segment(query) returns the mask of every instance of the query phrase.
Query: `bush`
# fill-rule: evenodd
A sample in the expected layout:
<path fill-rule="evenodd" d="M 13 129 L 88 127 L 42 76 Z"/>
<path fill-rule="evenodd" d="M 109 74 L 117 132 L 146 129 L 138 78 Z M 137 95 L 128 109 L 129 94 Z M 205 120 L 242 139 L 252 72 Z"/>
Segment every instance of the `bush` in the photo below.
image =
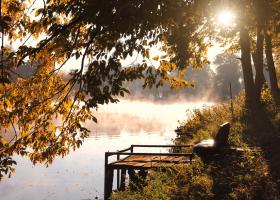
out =
<path fill-rule="evenodd" d="M 176 166 L 174 169 L 164 169 L 157 171 L 151 171 L 151 174 L 149 174 L 148 184 L 142 190 L 134 191 L 127 189 L 126 191 L 114 193 L 112 197 L 113 200 L 140 200 L 156 200 L 179 199 L 188 199 L 192 200 L 201 199 L 209 199 L 213 195 L 211 191 L 212 186 L 212 182 L 211 177 L 204 173 L 204 166 L 198 157 L 193 164 L 181 165 Z"/>
<path fill-rule="evenodd" d="M 200 140 L 209 138 L 209 136 L 214 136 L 220 124 L 229 121 L 231 125 L 229 140 L 230 146 L 240 147 L 246 150 L 240 155 L 227 155 L 209 163 L 207 167 L 208 174 L 211 178 L 213 182 L 211 190 L 214 194 L 214 199 L 219 199 L 224 200 L 229 199 L 233 200 L 244 199 L 280 199 L 277 189 L 276 184 L 273 179 L 269 170 L 269 164 L 264 157 L 262 149 L 258 148 L 259 152 L 250 151 L 249 147 L 258 147 L 260 142 L 256 136 L 260 134 L 266 134 L 255 128 L 252 127 L 261 122 L 254 121 L 255 118 L 250 115 L 245 108 L 244 103 L 244 94 L 241 94 L 233 100 L 233 114 L 231 111 L 231 106 L 230 102 L 216 105 L 212 107 L 199 111 L 195 111 L 192 117 L 179 127 L 177 131 L 178 135 L 176 142 L 178 144 L 193 144 Z M 269 119 L 279 126 L 279 111 L 274 103 L 270 93 L 268 89 L 264 89 L 262 93 L 262 103 Z M 199 188 L 195 193 L 200 193 Z M 272 140 L 272 137 L 268 139 Z"/>

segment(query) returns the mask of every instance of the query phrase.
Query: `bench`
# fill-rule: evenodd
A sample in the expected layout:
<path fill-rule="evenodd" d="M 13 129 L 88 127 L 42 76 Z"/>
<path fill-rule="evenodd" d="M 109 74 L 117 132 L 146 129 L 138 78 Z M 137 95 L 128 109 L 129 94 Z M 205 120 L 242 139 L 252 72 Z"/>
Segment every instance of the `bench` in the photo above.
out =
<path fill-rule="evenodd" d="M 229 148 L 228 137 L 229 137 L 230 123 L 228 122 L 221 124 L 217 133 L 214 138 L 214 139 L 203 140 L 197 144 L 194 145 L 194 153 L 195 153 L 200 156 L 203 157 L 210 155 L 211 155 L 222 152 L 222 150 Z"/>

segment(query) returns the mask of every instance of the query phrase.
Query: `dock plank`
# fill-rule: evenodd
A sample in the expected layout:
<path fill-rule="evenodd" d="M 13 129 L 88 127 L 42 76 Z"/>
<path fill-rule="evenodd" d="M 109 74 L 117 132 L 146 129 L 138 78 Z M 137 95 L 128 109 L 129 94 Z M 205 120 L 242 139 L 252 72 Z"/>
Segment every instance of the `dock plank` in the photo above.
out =
<path fill-rule="evenodd" d="M 182 156 L 164 156 L 146 155 L 131 155 L 111 163 L 109 165 L 113 167 L 116 166 L 121 166 L 129 168 L 130 167 L 142 167 L 146 168 L 161 167 L 169 167 L 179 163 L 185 163 L 190 162 L 190 157 Z"/>

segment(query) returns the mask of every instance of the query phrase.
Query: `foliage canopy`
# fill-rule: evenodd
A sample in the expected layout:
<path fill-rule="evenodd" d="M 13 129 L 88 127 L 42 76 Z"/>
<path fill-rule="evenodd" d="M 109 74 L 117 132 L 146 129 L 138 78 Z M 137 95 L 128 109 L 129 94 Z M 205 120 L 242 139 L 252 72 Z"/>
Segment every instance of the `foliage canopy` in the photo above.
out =
<path fill-rule="evenodd" d="M 82 123 L 88 119 L 97 120 L 92 114 L 92 108 L 97 108 L 101 104 L 117 101 L 117 97 L 129 93 L 123 82 L 144 78 L 144 87 L 159 86 L 165 81 L 169 82 L 173 88 L 192 85 L 184 79 L 184 71 L 188 66 L 201 67 L 207 63 L 207 50 L 215 39 L 231 39 L 231 47 L 242 51 L 242 63 L 246 93 L 248 88 L 255 90 L 250 84 L 254 86 L 251 65 L 251 52 L 255 52 L 257 56 L 255 65 L 262 69 L 262 54 L 260 42 L 254 40 L 254 34 L 260 39 L 263 31 L 274 41 L 279 31 L 279 1 L 247 0 L 240 0 L 232 2 L 225 1 L 228 5 L 240 11 L 238 26 L 233 29 L 225 31 L 218 31 L 213 24 L 213 18 L 222 1 L 212 0 L 108 0 L 101 1 L 95 0 L 43 0 L 41 8 L 34 6 L 37 0 L 0 0 L 0 30 L 2 34 L 1 56 L 0 115 L 0 122 L 1 132 L 13 132 L 14 137 L 9 139 L 0 136 L 0 175 L 8 173 L 12 164 L 11 157 L 14 153 L 28 155 L 33 162 L 51 162 L 56 154 L 64 156 L 71 148 L 75 148 L 81 145 L 81 140 L 87 136 L 88 130 L 83 127 Z M 78 70 L 73 70 L 69 79 L 65 81 L 58 72 L 71 58 L 80 59 Z M 23 66 L 36 66 L 36 73 L 30 78 L 22 77 L 16 73 L 16 69 Z M 141 54 L 144 61 L 136 65 L 123 66 L 121 61 L 135 54 Z M 151 58 L 149 48 L 160 43 L 162 51 L 167 55 L 161 57 Z M 266 26 L 256 33 L 254 29 L 264 19 Z M 154 59 L 160 62 L 159 67 L 150 66 L 149 59 Z M 14 48 L 13 42 L 21 42 L 18 48 Z M 15 80 L 10 81 L 12 75 L 20 76 Z M 32 45 L 28 45 L 31 39 L 37 41 Z M 240 33 L 240 45 L 238 39 L 236 33 Z M 256 43 L 256 49 L 249 45 Z M 260 82 L 258 77 L 255 82 Z M 8 47 L 8 41 L 12 47 Z"/>

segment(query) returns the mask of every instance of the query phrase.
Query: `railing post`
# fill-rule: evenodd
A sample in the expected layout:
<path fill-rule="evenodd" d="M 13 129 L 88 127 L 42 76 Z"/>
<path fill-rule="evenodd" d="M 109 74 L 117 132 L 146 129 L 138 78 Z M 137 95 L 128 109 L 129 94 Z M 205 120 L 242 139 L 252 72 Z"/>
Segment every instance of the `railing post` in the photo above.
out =
<path fill-rule="evenodd" d="M 190 156 L 190 163 L 192 163 L 193 155 L 192 153 Z"/>
<path fill-rule="evenodd" d="M 133 153 L 134 147 L 135 146 L 131 145 L 131 153 Z"/>

